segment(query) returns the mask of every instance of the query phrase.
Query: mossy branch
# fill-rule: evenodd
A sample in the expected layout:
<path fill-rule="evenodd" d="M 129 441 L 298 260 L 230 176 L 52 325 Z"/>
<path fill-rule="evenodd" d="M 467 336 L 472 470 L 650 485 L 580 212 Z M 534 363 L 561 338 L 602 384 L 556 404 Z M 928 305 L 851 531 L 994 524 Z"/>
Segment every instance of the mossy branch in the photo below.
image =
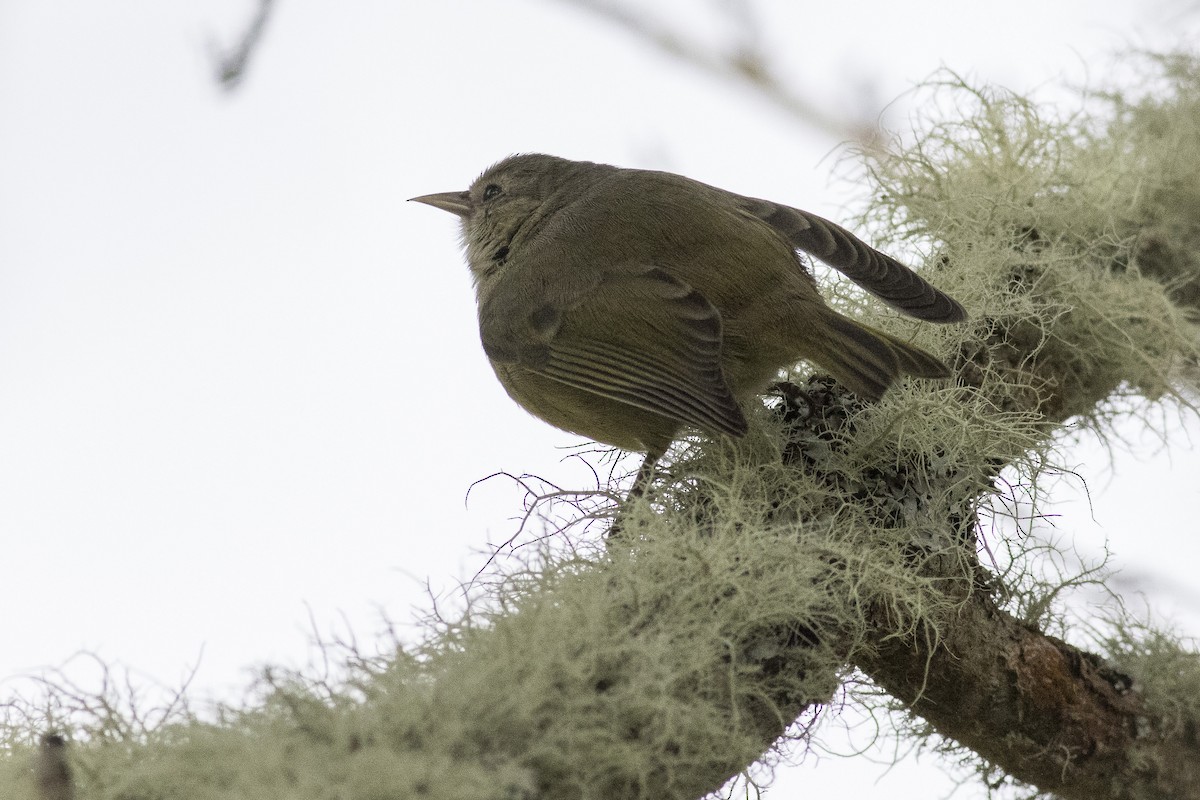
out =
<path fill-rule="evenodd" d="M 1159 59 L 1170 86 L 1163 99 L 1130 104 L 1114 96 L 1117 120 L 1098 135 L 1076 125 L 1045 122 L 1031 103 L 999 93 L 972 92 L 979 111 L 963 123 L 939 125 L 911 154 L 876 163 L 875 175 L 887 199 L 877 210 L 896 228 L 940 243 L 944 279 L 960 285 L 951 294 L 974 294 L 975 324 L 958 345 L 966 391 L 960 406 L 975 432 L 990 431 L 992 455 L 976 462 L 976 467 L 1020 464 L 1015 430 L 1045 438 L 1071 416 L 1103 429 L 1106 405 L 1122 394 L 1156 398 L 1172 392 L 1194 395 L 1200 266 L 1200 77 L 1192 59 Z M 972 750 L 994 771 L 1065 798 L 1200 798 L 1200 660 L 1161 636 L 1149 657 L 1131 639 L 1101 655 L 1077 648 L 1004 611 L 1005 588 L 972 563 L 968 571 L 936 543 L 919 562 L 918 571 L 938 584 L 942 602 L 907 631 L 886 608 L 875 609 L 863 648 L 850 656 L 853 663 L 944 736 Z M 873 480 L 906 487 L 905 499 L 919 505 L 930 496 L 927 447 L 889 460 L 886 468 L 823 464 L 826 479 L 873 509 L 873 518 L 888 527 L 888 508 L 868 486 Z M 856 441 L 852 415 L 831 414 L 825 401 L 810 405 L 799 440 Z M 924 541 L 948 542 L 965 531 L 958 507 L 950 503 L 945 519 L 931 520 Z M 1005 429 L 983 423 L 998 411 L 1023 416 L 1023 423 Z M 803 447 L 792 447 L 793 463 L 813 466 Z M 964 85 L 952 80 L 946 85 L 961 98 Z M 981 499 L 987 471 L 975 475 Z M 1165 659 L 1175 671 L 1152 668 Z"/>
<path fill-rule="evenodd" d="M 1044 631 L 1062 584 L 1039 582 L 1020 570 L 1036 553 L 1020 553 L 998 574 L 976 554 L 996 537 L 979 523 L 994 505 L 1002 469 L 1035 483 L 1067 418 L 1104 430 L 1118 399 L 1134 408 L 1194 391 L 1200 246 L 1200 65 L 1164 58 L 1158 101 L 1109 98 L 1107 122 L 1046 120 L 1030 102 L 947 80 L 927 91 L 956 105 L 955 120 L 930 123 L 910 149 L 869 162 L 880 196 L 872 216 L 896 237 L 891 249 L 923 255 L 930 278 L 971 310 L 970 325 L 934 328 L 883 317 L 870 321 L 957 360 L 958 383 L 903 386 L 868 408 L 814 377 L 789 402 L 762 412 L 744 444 L 683 443 L 653 492 L 621 510 L 623 535 L 606 546 L 585 538 L 561 547 L 552 539 L 523 563 L 500 558 L 493 584 L 475 591 L 468 614 L 431 620 L 425 642 L 370 658 L 350 649 L 345 675 L 336 680 L 273 672 L 265 673 L 258 701 L 203 722 L 184 707 L 153 728 L 126 724 L 111 700 L 49 704 L 75 746 L 67 752 L 83 798 L 134 800 L 169 797 L 421 798 L 695 798 L 746 770 L 761 777 L 781 736 L 803 737 L 812 720 L 859 668 L 908 708 L 987 762 L 983 767 L 1069 798 L 1197 797 L 1200 660 L 1170 638 L 1119 619 L 1093 655 Z M 38 710 L 16 702 L 6 705 L 0 784 L 21 800 L 39 797 L 29 764 Z"/>

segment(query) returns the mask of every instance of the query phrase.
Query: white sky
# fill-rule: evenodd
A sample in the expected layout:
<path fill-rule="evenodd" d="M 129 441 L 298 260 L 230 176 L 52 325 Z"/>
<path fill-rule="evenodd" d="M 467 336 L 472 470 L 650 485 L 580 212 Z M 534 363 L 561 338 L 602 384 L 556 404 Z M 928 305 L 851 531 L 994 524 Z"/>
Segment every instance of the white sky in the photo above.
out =
<path fill-rule="evenodd" d="M 369 642 L 383 610 L 399 622 L 425 606 L 425 581 L 445 597 L 482 564 L 481 550 L 512 533 L 522 494 L 497 480 L 464 497 L 472 481 L 499 470 L 535 473 L 566 485 L 586 485 L 590 473 L 566 456 L 581 442 L 524 414 L 499 389 L 478 345 L 472 296 L 452 216 L 404 201 L 413 195 L 464 188 L 485 166 L 512 152 L 533 151 L 683 172 L 708 182 L 837 217 L 863 195 L 831 179 L 834 145 L 740 88 L 659 55 L 618 29 L 553 0 L 319 3 L 282 0 L 243 88 L 230 97 L 215 89 L 205 51 L 211 35 L 228 42 L 249 16 L 252 2 L 0 0 L 0 605 L 4 610 L 0 687 L 10 688 L 84 649 L 133 669 L 140 679 L 174 685 L 199 661 L 195 695 L 236 698 L 254 664 L 305 664 L 312 617 L 321 632 L 350 627 Z M 988 4 L 936 2 L 787 3 L 760 3 L 766 47 L 800 92 L 848 115 L 885 104 L 940 66 L 1024 91 L 1086 81 L 1102 86 L 1115 49 L 1196 39 L 1186 3 L 1119 0 Z M 1156 606 L 1200 633 L 1200 602 L 1192 574 L 1200 556 L 1194 520 L 1200 457 L 1177 424 L 1169 453 L 1147 436 L 1110 464 L 1094 443 L 1070 451 L 1094 503 L 1065 502 L 1053 533 L 1096 553 L 1104 539 Z M 932 757 L 887 771 L 862 759 L 813 759 L 782 772 L 771 798 L 831 788 L 865 798 L 943 796 L 952 786 Z M 674 1 L 642 5 L 685 22 L 700 38 L 722 41 L 710 3 Z M 971 783 L 955 796 L 981 797 Z M 903 125 L 903 103 L 888 118 Z"/>

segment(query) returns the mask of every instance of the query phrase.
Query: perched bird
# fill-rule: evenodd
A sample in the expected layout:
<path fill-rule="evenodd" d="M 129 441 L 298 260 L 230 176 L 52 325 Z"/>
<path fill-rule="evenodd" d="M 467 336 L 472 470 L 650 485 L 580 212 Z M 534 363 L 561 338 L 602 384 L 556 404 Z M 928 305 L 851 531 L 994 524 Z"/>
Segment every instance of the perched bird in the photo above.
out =
<path fill-rule="evenodd" d="M 482 345 L 508 395 L 530 412 L 555 426 L 627 450 L 647 453 L 647 471 L 687 425 L 715 435 L 741 436 L 748 430 L 741 403 L 766 389 L 781 369 L 805 358 L 827 371 L 861 398 L 877 400 L 900 375 L 947 378 L 949 369 L 933 355 L 830 309 L 797 250 L 806 252 L 837 269 L 891 306 L 922 320 L 949 324 L 966 318 L 963 307 L 906 267 L 828 220 L 788 206 L 738 195 L 672 173 L 628 169 L 537 154 L 511 156 L 489 168 L 465 191 L 426 195 L 412 199 L 457 214 L 476 291 Z"/>

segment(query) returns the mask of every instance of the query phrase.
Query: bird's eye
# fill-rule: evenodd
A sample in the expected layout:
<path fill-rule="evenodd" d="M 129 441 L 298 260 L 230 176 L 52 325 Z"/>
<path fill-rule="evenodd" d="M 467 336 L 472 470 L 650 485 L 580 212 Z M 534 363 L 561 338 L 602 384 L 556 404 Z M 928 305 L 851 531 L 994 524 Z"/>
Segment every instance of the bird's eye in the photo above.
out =
<path fill-rule="evenodd" d="M 482 200 L 487 201 L 493 199 L 500 194 L 501 194 L 502 190 L 500 186 L 495 184 L 489 184 L 483 189 Z"/>

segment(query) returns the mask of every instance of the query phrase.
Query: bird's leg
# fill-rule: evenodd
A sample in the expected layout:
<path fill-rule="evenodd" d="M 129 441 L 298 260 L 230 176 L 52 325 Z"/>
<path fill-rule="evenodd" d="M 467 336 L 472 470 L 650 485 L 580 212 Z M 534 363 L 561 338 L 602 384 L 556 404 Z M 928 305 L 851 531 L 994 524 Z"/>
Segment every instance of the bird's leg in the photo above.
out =
<path fill-rule="evenodd" d="M 661 457 L 663 452 L 648 452 L 638 471 L 633 483 L 625 499 L 621 504 L 622 510 L 645 495 L 653 478 L 655 465 Z M 608 539 L 613 540 L 622 535 L 622 516 L 620 510 L 607 534 Z"/>
<path fill-rule="evenodd" d="M 626 505 L 642 497 L 646 492 L 653 477 L 655 466 L 662 453 L 648 453 L 645 458 L 625 499 Z"/>

